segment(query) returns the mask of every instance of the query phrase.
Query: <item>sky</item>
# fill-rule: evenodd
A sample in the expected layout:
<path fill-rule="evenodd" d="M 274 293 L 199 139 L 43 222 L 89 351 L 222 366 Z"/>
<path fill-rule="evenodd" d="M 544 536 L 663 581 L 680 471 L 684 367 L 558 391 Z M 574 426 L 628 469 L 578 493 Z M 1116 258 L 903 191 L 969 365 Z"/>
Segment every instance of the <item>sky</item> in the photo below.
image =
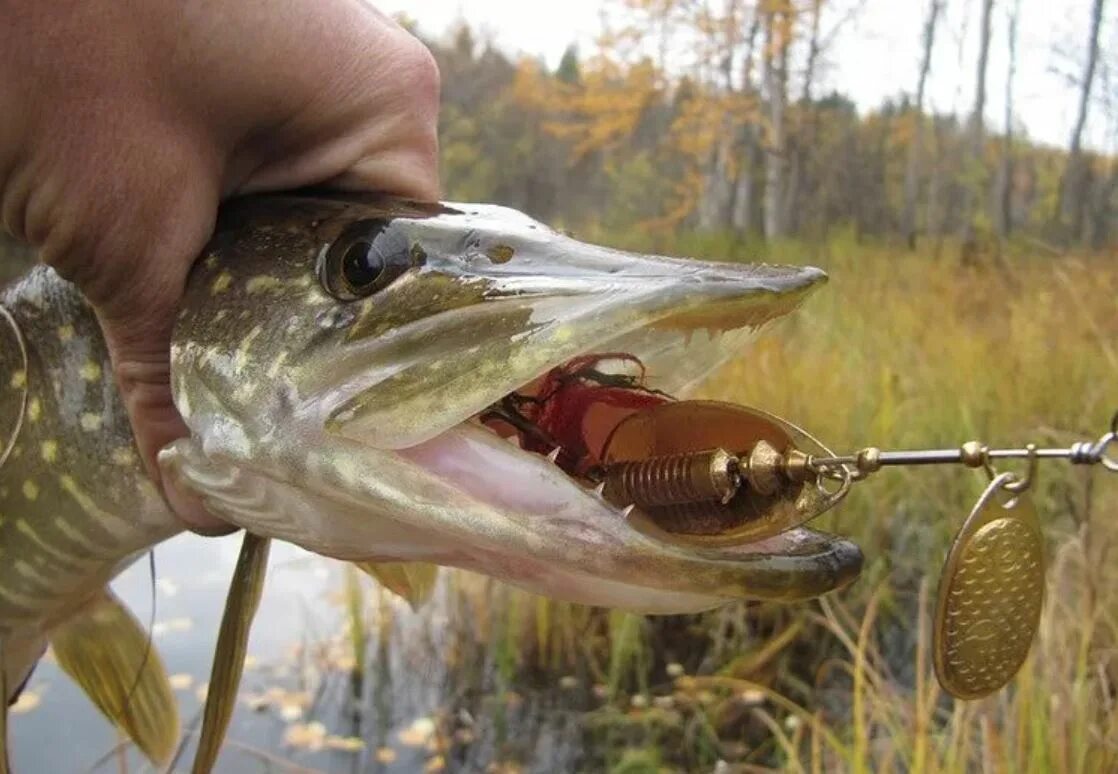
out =
<path fill-rule="evenodd" d="M 1077 109 L 1077 89 L 1067 78 L 1081 74 L 1091 0 L 996 0 L 987 81 L 988 96 L 986 114 L 988 126 L 1000 131 L 1004 125 L 1004 90 L 1007 67 L 1007 9 L 1016 1 L 1019 5 L 1019 32 L 1015 124 L 1035 140 L 1057 146 L 1067 145 Z M 921 33 L 929 0 L 832 0 L 828 5 L 844 11 L 824 18 L 825 34 L 851 6 L 860 4 L 862 10 L 844 22 L 825 57 L 821 88 L 833 88 L 854 98 L 863 111 L 878 106 L 887 97 L 913 92 L 921 51 Z M 583 53 L 594 52 L 596 35 L 601 29 L 601 0 L 372 0 L 387 13 L 404 13 L 417 22 L 422 35 L 443 36 L 464 19 L 508 53 L 541 57 L 553 67 L 571 42 L 578 43 Z M 946 0 L 946 15 L 939 29 L 928 94 L 930 106 L 938 111 L 968 112 L 973 98 L 981 3 L 977 0 Z M 1118 83 L 1111 84 L 1105 70 L 1096 79 L 1087 139 L 1090 146 L 1111 151 L 1118 150 L 1118 115 L 1109 121 L 1103 95 L 1118 96 Z M 1118 51 L 1118 25 L 1107 22 L 1100 37 L 1101 48 Z"/>

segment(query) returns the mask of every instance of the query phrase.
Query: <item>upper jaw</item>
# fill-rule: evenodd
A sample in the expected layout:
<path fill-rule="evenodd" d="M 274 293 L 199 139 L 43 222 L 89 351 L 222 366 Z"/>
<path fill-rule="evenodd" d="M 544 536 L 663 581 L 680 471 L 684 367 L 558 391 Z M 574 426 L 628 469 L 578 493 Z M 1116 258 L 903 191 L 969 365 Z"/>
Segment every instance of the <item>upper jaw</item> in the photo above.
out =
<path fill-rule="evenodd" d="M 426 267 L 370 299 L 347 335 L 343 350 L 352 365 L 341 390 L 335 382 L 311 390 L 312 400 L 328 412 L 322 419 L 330 430 L 380 448 L 407 448 L 434 437 L 556 366 L 590 351 L 625 351 L 643 359 L 656 386 L 670 392 L 684 391 L 736 352 L 762 325 L 795 309 L 827 276 L 816 268 L 722 264 L 625 253 L 578 242 L 522 218 L 496 232 L 480 226 L 498 217 L 480 207 L 463 214 L 394 221 L 427 256 Z M 449 287 L 458 294 L 445 311 L 436 310 L 400 325 L 385 326 L 385 309 L 447 297 Z"/>

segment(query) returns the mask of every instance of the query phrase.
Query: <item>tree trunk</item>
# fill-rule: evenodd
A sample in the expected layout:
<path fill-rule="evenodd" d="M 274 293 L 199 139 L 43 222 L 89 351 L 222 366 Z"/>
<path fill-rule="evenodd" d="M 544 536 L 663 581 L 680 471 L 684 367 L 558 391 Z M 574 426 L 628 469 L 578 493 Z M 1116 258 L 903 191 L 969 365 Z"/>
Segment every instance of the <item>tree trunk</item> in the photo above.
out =
<path fill-rule="evenodd" d="M 754 189 L 754 173 L 762 163 L 762 153 L 756 129 L 752 126 L 746 126 L 742 128 L 739 146 L 739 156 L 740 160 L 731 213 L 731 223 L 734 230 L 740 234 L 744 234 L 753 230 L 755 226 L 754 212 L 756 207 Z"/>
<path fill-rule="evenodd" d="M 1104 0 L 1093 0 L 1087 59 L 1081 86 L 1077 117 L 1070 140 L 1067 164 L 1061 186 L 1061 219 L 1069 234 L 1078 235 L 1082 228 L 1086 180 L 1082 150 L 1082 137 L 1088 114 L 1090 97 L 1099 51 L 1098 39 L 1103 14 Z"/>
<path fill-rule="evenodd" d="M 1020 0 L 1014 0 L 1014 4 L 1008 18 L 1008 68 L 1006 81 L 1004 129 L 997 201 L 999 239 L 1003 242 L 1009 237 L 1013 227 L 1012 201 L 1013 197 L 1013 128 L 1014 84 L 1016 69 L 1018 26 L 1020 7 Z"/>
<path fill-rule="evenodd" d="M 984 133 L 984 114 L 986 98 L 986 79 L 991 29 L 993 0 L 983 0 L 979 55 L 977 63 L 975 100 L 969 123 L 969 138 L 966 162 L 963 171 L 965 179 L 962 219 L 963 226 L 961 236 L 964 261 L 969 262 L 974 258 L 975 246 L 975 225 L 976 211 L 984 197 L 979 197 L 977 192 L 984 189 L 985 173 L 983 155 Z"/>
<path fill-rule="evenodd" d="M 815 123 L 815 111 L 813 89 L 820 48 L 820 22 L 823 0 L 811 0 L 811 23 L 808 54 L 797 114 L 794 135 L 790 139 L 788 149 L 790 161 L 789 176 L 783 208 L 785 215 L 785 228 L 791 233 L 800 233 L 803 225 L 803 204 L 811 150 L 814 145 Z"/>
<path fill-rule="evenodd" d="M 924 118 L 924 101 L 926 85 L 930 70 L 937 22 L 943 6 L 943 0 L 932 0 L 929 9 L 923 32 L 923 53 L 918 77 L 915 100 L 913 107 L 915 126 L 909 149 L 904 182 L 904 209 L 902 215 L 902 232 L 909 249 L 915 249 L 917 232 L 917 204 L 921 157 L 923 152 Z"/>
<path fill-rule="evenodd" d="M 732 229 L 743 235 L 753 230 L 755 204 L 754 177 L 762 162 L 760 131 L 755 120 L 749 120 L 741 127 L 739 133 L 737 174 L 730 217 Z M 761 14 L 759 10 L 754 15 L 746 38 L 747 46 L 742 65 L 742 75 L 741 92 L 744 99 L 759 100 L 754 80 L 754 68 L 756 44 L 760 30 Z"/>
<path fill-rule="evenodd" d="M 733 106 L 727 101 L 722 113 L 718 135 L 711 150 L 704 179 L 704 188 L 699 208 L 699 226 L 702 231 L 722 230 L 731 226 L 737 177 L 735 173 L 735 154 L 737 142 Z M 733 72 L 734 54 L 740 42 L 740 32 L 734 23 L 737 6 L 736 2 L 730 6 L 726 19 L 721 72 L 722 82 L 719 86 L 728 98 L 734 94 Z M 753 42 L 751 37 L 747 54 L 751 55 Z"/>
<path fill-rule="evenodd" d="M 766 164 L 764 214 L 764 228 L 766 240 L 771 241 L 785 236 L 785 195 L 788 165 L 786 120 L 788 50 L 791 27 L 788 11 L 770 8 L 766 13 L 766 42 L 764 54 L 764 81 L 769 110 L 768 135 L 766 139 Z"/>

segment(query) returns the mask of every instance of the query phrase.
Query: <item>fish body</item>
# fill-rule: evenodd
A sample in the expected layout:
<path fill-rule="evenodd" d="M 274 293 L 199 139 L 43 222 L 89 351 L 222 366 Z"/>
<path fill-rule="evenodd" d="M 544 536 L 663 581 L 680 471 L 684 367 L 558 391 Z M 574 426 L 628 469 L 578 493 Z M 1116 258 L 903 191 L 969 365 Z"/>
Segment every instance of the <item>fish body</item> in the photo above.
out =
<path fill-rule="evenodd" d="M 115 386 L 105 344 L 92 311 L 75 287 L 45 267 L 38 267 L 5 290 L 0 300 L 10 316 L 0 319 L 0 444 L 9 451 L 0 471 L 0 641 L 3 645 L 5 683 L 13 695 L 42 651 L 50 631 L 86 606 L 141 552 L 181 530 L 143 469 L 123 404 Z"/>
<path fill-rule="evenodd" d="M 246 198 L 224 206 L 214 236 L 189 277 L 172 343 L 171 377 L 175 403 L 192 432 L 159 453 L 162 473 L 198 496 L 214 514 L 258 537 L 288 540 L 312 551 L 372 568 L 394 589 L 416 587 L 415 567 L 431 564 L 474 570 L 540 593 L 577 602 L 659 613 L 702 610 L 741 598 L 803 599 L 839 588 L 859 573 L 862 554 L 848 541 L 801 528 L 747 545 L 698 546 L 679 541 L 645 520 L 639 510 L 610 503 L 569 463 L 487 420 L 491 407 L 521 400 L 554 407 L 540 389 L 568 363 L 599 362 L 601 383 L 649 386 L 640 396 L 682 394 L 746 344 L 761 326 L 796 308 L 825 275 L 811 268 L 730 265 L 630 254 L 578 242 L 510 209 L 486 205 L 420 204 L 374 196 L 313 194 Z M 120 642 L 136 642 L 135 625 L 103 591 L 108 581 L 144 551 L 179 531 L 179 525 L 143 471 L 95 317 L 78 292 L 49 269 L 39 267 L 3 292 L 0 325 L 0 431 L 9 449 L 0 469 L 0 652 L 5 696 L 13 698 L 49 639 L 100 707 L 130 730 L 129 717 L 111 712 L 129 686 L 124 676 L 107 686 L 88 677 L 148 664 L 138 652 L 94 654 L 101 666 L 85 671 L 72 631 L 129 629 Z M 600 448 L 602 422 L 581 408 L 565 430 L 581 449 Z M 146 672 L 140 698 L 161 708 L 169 696 L 157 665 Z M 165 753 L 167 739 L 148 740 L 156 758 Z M 640 378 L 624 371 L 639 362 Z"/>

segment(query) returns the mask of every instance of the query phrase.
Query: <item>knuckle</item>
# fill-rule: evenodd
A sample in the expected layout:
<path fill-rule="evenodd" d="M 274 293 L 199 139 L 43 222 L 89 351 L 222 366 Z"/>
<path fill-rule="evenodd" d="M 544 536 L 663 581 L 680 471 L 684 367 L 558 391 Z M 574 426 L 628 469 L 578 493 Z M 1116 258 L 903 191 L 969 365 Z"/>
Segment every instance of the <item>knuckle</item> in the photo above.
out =
<path fill-rule="evenodd" d="M 438 104 L 441 88 L 441 76 L 435 57 L 428 47 L 409 33 L 404 33 L 405 37 L 402 43 L 399 58 L 399 66 L 402 71 L 403 81 L 415 99 L 421 101 L 427 109 Z"/>

